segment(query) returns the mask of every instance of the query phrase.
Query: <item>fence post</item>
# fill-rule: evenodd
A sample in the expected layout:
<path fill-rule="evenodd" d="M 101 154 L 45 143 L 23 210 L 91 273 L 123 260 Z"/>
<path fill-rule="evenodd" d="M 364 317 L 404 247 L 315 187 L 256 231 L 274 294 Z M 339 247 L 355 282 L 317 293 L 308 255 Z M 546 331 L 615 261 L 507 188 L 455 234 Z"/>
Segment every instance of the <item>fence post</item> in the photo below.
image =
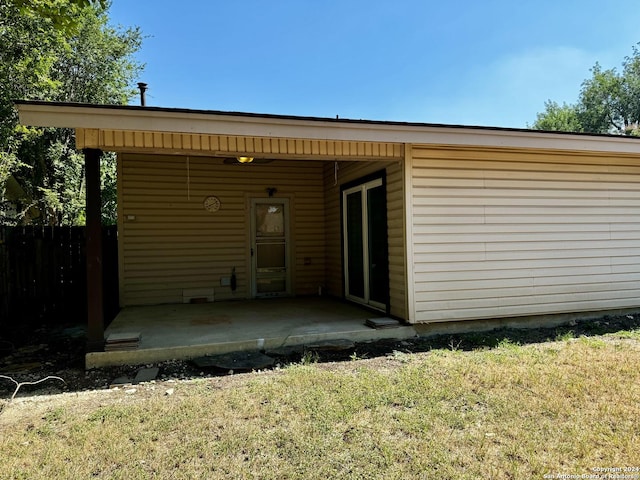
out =
<path fill-rule="evenodd" d="M 87 351 L 102 351 L 104 347 L 104 322 L 103 299 L 103 266 L 101 213 L 100 164 L 101 151 L 96 149 L 84 149 L 86 180 L 86 223 L 87 287 L 88 316 Z"/>

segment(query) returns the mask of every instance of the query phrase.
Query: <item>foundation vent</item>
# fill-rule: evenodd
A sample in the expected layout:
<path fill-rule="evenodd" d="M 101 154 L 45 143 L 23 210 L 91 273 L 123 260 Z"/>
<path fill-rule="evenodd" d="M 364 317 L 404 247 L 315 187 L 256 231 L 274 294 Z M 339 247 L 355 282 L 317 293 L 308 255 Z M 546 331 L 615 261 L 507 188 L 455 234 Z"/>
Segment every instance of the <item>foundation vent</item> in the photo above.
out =
<path fill-rule="evenodd" d="M 214 288 L 197 288 L 195 289 L 183 289 L 182 293 L 183 299 L 183 303 L 205 303 L 214 302 Z"/>

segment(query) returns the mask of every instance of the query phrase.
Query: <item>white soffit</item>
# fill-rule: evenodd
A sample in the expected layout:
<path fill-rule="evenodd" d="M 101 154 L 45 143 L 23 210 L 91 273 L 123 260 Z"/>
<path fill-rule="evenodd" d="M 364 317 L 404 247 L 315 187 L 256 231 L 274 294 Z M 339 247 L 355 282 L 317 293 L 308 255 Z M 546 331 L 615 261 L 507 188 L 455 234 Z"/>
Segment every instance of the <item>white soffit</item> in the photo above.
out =
<path fill-rule="evenodd" d="M 216 112 L 148 107 L 116 107 L 36 102 L 18 102 L 17 107 L 21 123 L 29 126 L 146 131 L 264 137 L 334 140 L 470 146 L 528 148 L 609 152 L 640 154 L 640 139 L 621 136 L 606 136 L 554 133 L 490 128 L 386 122 L 378 122 L 323 119 Z"/>

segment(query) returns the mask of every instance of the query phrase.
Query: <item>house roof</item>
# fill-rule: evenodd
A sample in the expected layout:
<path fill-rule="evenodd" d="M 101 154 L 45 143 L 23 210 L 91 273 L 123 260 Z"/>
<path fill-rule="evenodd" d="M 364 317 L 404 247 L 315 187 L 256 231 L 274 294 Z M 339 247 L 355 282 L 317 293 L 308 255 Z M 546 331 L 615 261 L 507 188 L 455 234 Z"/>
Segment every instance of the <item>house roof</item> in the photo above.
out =
<path fill-rule="evenodd" d="M 222 135 L 364 142 L 374 142 L 520 148 L 542 148 L 562 150 L 640 154 L 640 138 L 623 136 L 538 131 L 525 129 L 403 122 L 326 118 L 171 108 L 67 103 L 34 101 L 16 101 L 21 124 L 34 126 L 85 129 Z"/>

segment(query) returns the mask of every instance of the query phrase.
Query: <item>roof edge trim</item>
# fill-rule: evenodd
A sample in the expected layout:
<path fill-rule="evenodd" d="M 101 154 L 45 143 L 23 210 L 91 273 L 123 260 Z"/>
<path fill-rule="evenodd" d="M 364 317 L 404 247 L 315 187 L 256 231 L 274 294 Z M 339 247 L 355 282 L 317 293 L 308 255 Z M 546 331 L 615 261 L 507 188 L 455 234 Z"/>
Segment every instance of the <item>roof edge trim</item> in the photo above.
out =
<path fill-rule="evenodd" d="M 324 118 L 169 108 L 28 101 L 16 101 L 21 124 L 48 127 L 108 129 L 186 133 L 312 139 L 422 144 L 459 145 L 493 147 L 532 148 L 585 151 L 595 151 L 640 154 L 640 138 L 620 136 L 537 131 L 533 130 L 488 127 Z"/>

